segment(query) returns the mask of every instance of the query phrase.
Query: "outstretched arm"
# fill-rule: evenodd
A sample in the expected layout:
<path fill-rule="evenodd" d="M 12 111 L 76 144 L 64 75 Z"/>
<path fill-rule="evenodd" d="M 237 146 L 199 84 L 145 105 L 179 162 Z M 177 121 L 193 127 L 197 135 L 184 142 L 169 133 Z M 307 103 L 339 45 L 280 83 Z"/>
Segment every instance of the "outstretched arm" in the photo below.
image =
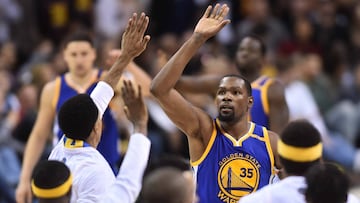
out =
<path fill-rule="evenodd" d="M 122 201 L 123 202 L 134 202 L 139 194 L 142 186 L 142 178 L 147 164 L 150 151 L 150 142 L 147 137 L 147 128 L 148 114 L 140 86 L 135 90 L 131 81 L 124 81 L 121 91 L 125 106 L 124 110 L 127 117 L 133 124 L 134 128 L 134 131 L 130 138 L 128 149 L 116 180 L 107 191 L 105 197 L 103 197 L 101 202 L 118 202 L 120 196 Z"/>
<path fill-rule="evenodd" d="M 201 155 L 208 142 L 212 129 L 212 120 L 205 112 L 193 106 L 180 95 L 174 88 L 182 73 L 186 65 L 202 45 L 211 37 L 220 31 L 224 26 L 230 22 L 229 20 L 223 20 L 229 10 L 227 5 L 220 6 L 218 3 L 213 10 L 212 6 L 209 6 L 196 26 L 193 34 L 170 59 L 152 81 L 150 90 L 157 99 L 166 113 L 173 122 L 188 136 L 190 148 L 190 155 L 192 160 L 197 160 Z"/>
<path fill-rule="evenodd" d="M 279 157 L 277 147 L 277 143 L 279 135 L 276 133 L 272 131 L 268 131 L 270 142 L 270 143 L 274 158 L 274 164 L 277 170 L 278 170 L 277 173 L 279 174 L 277 174 L 279 178 L 283 178 L 282 169 L 283 168 L 279 159 Z"/>
<path fill-rule="evenodd" d="M 220 81 L 223 76 L 224 75 L 204 75 L 202 76 L 196 76 L 198 77 L 192 76 L 182 76 L 176 84 L 175 89 L 182 93 L 182 92 L 187 93 L 203 93 L 208 94 L 213 96 L 215 95 Z"/>
<path fill-rule="evenodd" d="M 55 115 L 55 110 L 52 106 L 51 102 L 53 97 L 55 87 L 55 83 L 54 81 L 45 85 L 43 89 L 41 94 L 39 110 L 37 116 L 34 126 L 30 134 L 25 148 L 20 177 L 19 183 L 16 190 L 16 203 L 32 203 L 32 195 L 30 183 L 31 176 L 34 168 L 44 150 L 46 143 L 51 132 L 51 126 L 53 126 L 53 122 Z"/>
<path fill-rule="evenodd" d="M 270 108 L 269 117 L 270 130 L 275 132 L 279 134 L 281 133 L 283 129 L 289 121 L 289 111 L 285 98 L 284 87 L 280 82 L 276 80 L 275 82 L 270 85 L 268 92 L 268 99 Z"/>
<path fill-rule="evenodd" d="M 149 74 L 133 61 L 131 61 L 126 68 L 125 71 L 128 71 L 133 77 L 136 83 L 140 85 L 142 88 L 142 92 L 144 97 L 146 98 L 151 96 L 150 91 L 150 87 L 151 79 L 152 79 Z M 121 55 L 122 51 L 121 49 L 114 49 L 109 52 L 109 53 L 107 61 L 107 64 L 111 64 L 108 66 L 110 66 L 115 63 L 116 59 Z M 120 80 L 118 84 L 118 86 L 122 86 L 122 81 Z M 118 88 L 114 90 L 120 92 L 120 88 Z"/>
<path fill-rule="evenodd" d="M 121 47 L 123 51 L 121 55 L 117 59 L 103 79 L 101 80 L 107 83 L 114 88 L 118 82 L 121 75 L 124 70 L 127 66 L 133 59 L 141 54 L 145 49 L 150 39 L 149 35 L 144 36 L 146 30 L 149 22 L 149 19 L 143 12 L 139 18 L 135 12 L 129 20 L 128 24 L 122 37 Z"/>
<path fill-rule="evenodd" d="M 135 12 L 130 19 L 123 35 L 121 45 L 123 52 L 117 59 L 107 74 L 103 77 L 94 90 L 91 94 L 91 96 L 98 108 L 101 116 L 103 114 L 114 94 L 114 90 L 124 70 L 130 62 L 144 51 L 150 39 L 149 35 L 144 36 L 146 30 L 149 22 L 149 19 L 143 12 L 139 18 Z"/>

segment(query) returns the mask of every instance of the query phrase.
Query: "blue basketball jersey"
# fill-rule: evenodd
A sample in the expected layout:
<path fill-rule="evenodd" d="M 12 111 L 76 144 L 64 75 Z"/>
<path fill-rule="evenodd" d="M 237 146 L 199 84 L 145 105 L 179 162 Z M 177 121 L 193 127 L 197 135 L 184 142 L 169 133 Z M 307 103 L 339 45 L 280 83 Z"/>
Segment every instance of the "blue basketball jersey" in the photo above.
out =
<path fill-rule="evenodd" d="M 103 130 L 100 142 L 97 148 L 98 150 L 112 167 L 115 167 L 117 162 L 119 161 L 120 157 L 118 150 L 118 144 L 117 146 L 118 141 L 119 133 L 117 125 L 115 120 L 109 108 L 107 108 L 103 116 Z M 53 104 L 56 109 L 57 114 L 62 104 L 72 97 L 78 95 L 79 93 L 67 83 L 65 79 L 65 75 L 60 75 L 62 76 L 56 78 L 56 82 L 55 95 L 53 99 Z M 101 75 L 101 71 L 100 70 L 96 78 L 94 78 L 93 84 L 87 89 L 86 93 L 90 94 L 96 86 L 99 79 Z M 55 131 L 59 141 L 62 136 L 64 135 L 60 128 L 56 128 Z M 116 169 L 112 168 L 116 171 Z"/>
<path fill-rule="evenodd" d="M 269 106 L 268 97 L 267 97 L 269 85 L 273 83 L 273 79 L 266 76 L 262 76 L 259 78 L 251 83 L 252 89 L 252 93 L 254 100 L 253 106 L 250 110 L 250 120 L 269 129 L 270 129 L 269 120 Z"/>
<path fill-rule="evenodd" d="M 268 132 L 265 127 L 250 122 L 251 127 L 247 133 L 238 140 L 237 140 L 227 133 L 221 128 L 219 120 L 214 120 L 214 129 L 207 147 L 204 153 L 199 160 L 191 163 L 194 173 L 195 179 L 197 186 L 197 193 L 201 203 L 211 203 L 236 202 L 242 197 L 257 190 L 270 183 L 273 175 L 275 175 L 274 164 L 274 159 L 269 139 Z"/>

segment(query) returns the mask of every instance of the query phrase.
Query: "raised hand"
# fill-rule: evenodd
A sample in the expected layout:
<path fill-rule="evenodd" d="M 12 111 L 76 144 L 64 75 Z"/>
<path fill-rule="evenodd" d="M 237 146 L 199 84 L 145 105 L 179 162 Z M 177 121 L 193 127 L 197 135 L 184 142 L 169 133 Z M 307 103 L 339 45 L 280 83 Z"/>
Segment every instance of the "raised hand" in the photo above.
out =
<path fill-rule="evenodd" d="M 150 35 L 144 35 L 149 23 L 149 18 L 144 14 L 146 13 L 141 13 L 140 17 L 139 18 L 135 12 L 131 18 L 130 18 L 124 33 L 123 33 L 121 45 L 122 54 L 127 54 L 132 58 L 136 57 L 142 53 L 145 49 L 150 39 Z"/>
<path fill-rule="evenodd" d="M 229 7 L 225 4 L 224 3 L 221 7 L 220 4 L 216 4 L 214 8 L 210 5 L 207 8 L 204 14 L 197 24 L 195 28 L 194 33 L 200 34 L 201 35 L 206 39 L 207 39 L 213 36 L 219 32 L 223 27 L 229 23 L 231 23 L 229 19 L 224 20 L 225 16 L 227 15 L 229 11 Z"/>
<path fill-rule="evenodd" d="M 125 113 L 128 119 L 133 123 L 135 132 L 140 132 L 146 135 L 147 124 L 148 120 L 148 114 L 147 110 L 141 91 L 141 87 L 139 84 L 136 91 L 135 87 L 134 89 L 132 82 L 129 80 L 123 80 L 123 85 L 121 89 L 121 92 L 125 107 L 124 108 Z"/>

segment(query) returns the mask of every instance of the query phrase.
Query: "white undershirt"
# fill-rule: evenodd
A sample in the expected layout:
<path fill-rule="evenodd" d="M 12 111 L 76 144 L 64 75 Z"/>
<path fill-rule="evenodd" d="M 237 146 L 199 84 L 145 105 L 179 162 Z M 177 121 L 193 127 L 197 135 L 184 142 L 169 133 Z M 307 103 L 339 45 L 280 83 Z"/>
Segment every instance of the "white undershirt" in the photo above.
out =
<path fill-rule="evenodd" d="M 114 91 L 112 87 L 108 84 L 106 82 L 100 81 L 90 95 L 90 96 L 96 105 L 99 111 L 99 115 L 101 119 L 103 115 L 110 102 L 114 95 Z"/>

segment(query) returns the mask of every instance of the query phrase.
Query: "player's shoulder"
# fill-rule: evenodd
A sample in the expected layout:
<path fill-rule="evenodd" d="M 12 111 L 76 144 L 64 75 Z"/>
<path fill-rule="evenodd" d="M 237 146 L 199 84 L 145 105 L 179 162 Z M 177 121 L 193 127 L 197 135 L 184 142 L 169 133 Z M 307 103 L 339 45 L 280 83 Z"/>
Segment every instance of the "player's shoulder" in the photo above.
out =
<path fill-rule="evenodd" d="M 52 91 L 54 91 L 57 85 L 60 81 L 60 76 L 58 76 L 52 80 L 48 82 L 44 85 L 43 90 Z"/>
<path fill-rule="evenodd" d="M 283 82 L 276 78 L 273 78 L 271 84 L 269 84 L 268 89 L 268 97 L 271 98 L 283 97 L 285 93 L 285 84 L 284 86 Z"/>

